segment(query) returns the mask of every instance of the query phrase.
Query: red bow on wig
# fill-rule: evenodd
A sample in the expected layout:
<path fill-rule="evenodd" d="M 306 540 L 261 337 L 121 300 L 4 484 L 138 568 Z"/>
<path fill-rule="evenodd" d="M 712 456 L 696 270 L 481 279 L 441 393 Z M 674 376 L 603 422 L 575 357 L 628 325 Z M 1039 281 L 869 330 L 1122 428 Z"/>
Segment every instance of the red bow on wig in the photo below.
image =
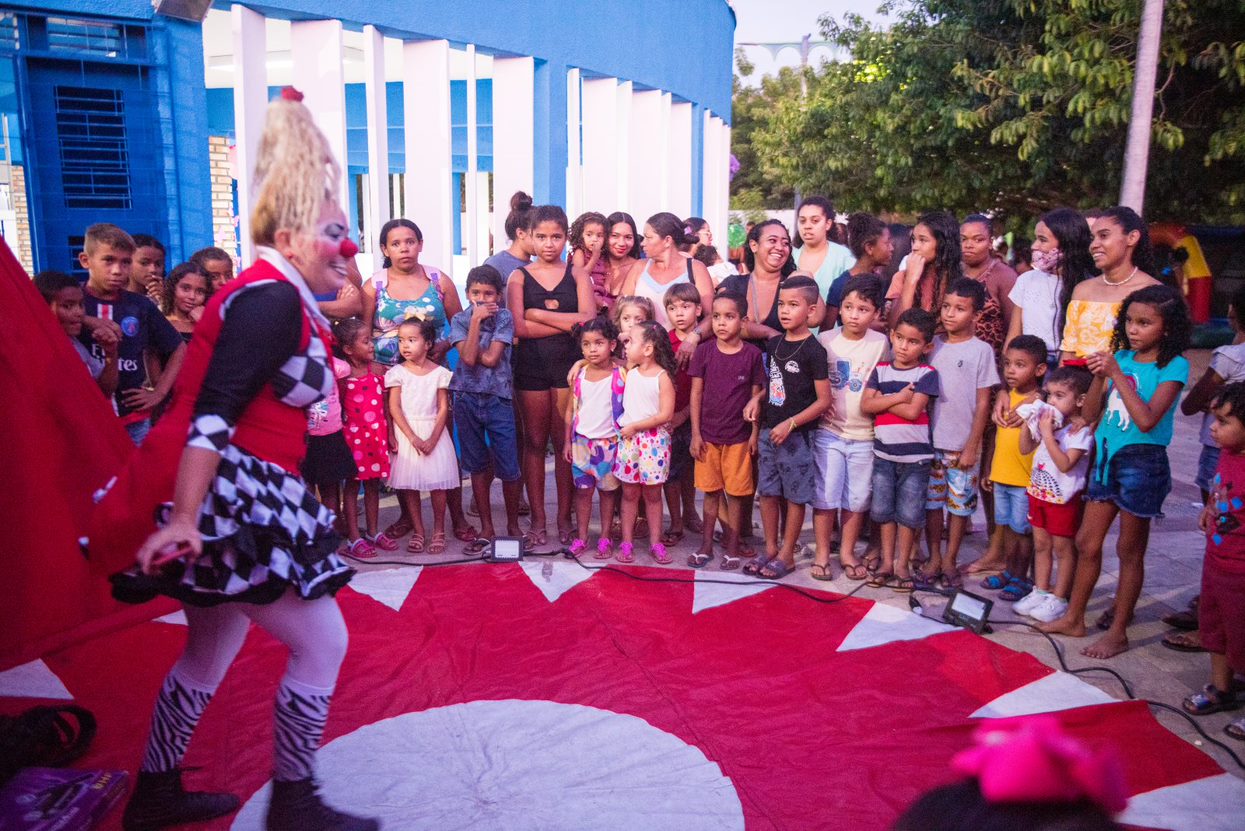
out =
<path fill-rule="evenodd" d="M 288 101 L 301 102 L 304 100 L 304 95 L 294 87 L 290 86 L 285 86 L 281 92 L 281 98 Z"/>
<path fill-rule="evenodd" d="M 992 803 L 1074 803 L 1084 799 L 1092 801 L 1109 813 L 1116 814 L 1125 809 L 1128 799 L 1122 768 L 1116 755 L 1106 750 L 1094 751 L 1063 731 L 1057 719 L 1048 716 L 990 721 L 974 733 L 975 746 L 956 755 L 952 760 L 953 770 L 977 778 L 983 798 Z"/>

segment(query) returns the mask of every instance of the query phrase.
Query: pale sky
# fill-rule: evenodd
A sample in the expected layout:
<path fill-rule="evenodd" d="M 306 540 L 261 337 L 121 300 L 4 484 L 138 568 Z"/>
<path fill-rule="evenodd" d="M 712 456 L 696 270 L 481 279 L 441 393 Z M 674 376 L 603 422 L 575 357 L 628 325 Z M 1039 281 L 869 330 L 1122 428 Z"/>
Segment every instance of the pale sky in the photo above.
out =
<path fill-rule="evenodd" d="M 804 34 L 811 34 L 814 41 L 820 40 L 819 17 L 828 13 L 838 18 L 850 10 L 869 18 L 882 19 L 875 11 L 881 0 L 729 0 L 736 13 L 737 26 L 735 35 L 736 43 L 750 43 L 798 42 Z M 797 66 L 799 62 L 799 48 L 781 50 L 775 59 L 767 49 L 756 47 L 744 47 L 749 58 L 757 68 L 749 82 L 754 85 L 762 75 L 775 73 L 782 66 Z M 833 56 L 830 49 L 814 47 L 810 55 L 810 62 L 815 64 Z"/>

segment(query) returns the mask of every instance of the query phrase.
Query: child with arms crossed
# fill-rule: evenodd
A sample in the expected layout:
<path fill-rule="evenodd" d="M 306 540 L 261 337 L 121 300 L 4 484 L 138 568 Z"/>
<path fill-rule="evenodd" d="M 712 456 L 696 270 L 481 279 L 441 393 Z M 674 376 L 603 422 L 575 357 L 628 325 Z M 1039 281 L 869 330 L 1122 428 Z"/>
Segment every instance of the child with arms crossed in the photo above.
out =
<path fill-rule="evenodd" d="M 901 592 L 911 592 L 915 586 L 910 567 L 912 544 L 926 520 L 924 508 L 931 462 L 934 456 L 928 412 L 929 402 L 939 396 L 938 371 L 923 361 L 931 346 L 937 322 L 935 315 L 918 308 L 910 308 L 900 314 L 891 333 L 892 361 L 879 363 L 870 376 L 861 404 L 862 412 L 875 416 L 874 463 L 872 482 L 871 519 L 879 526 L 882 552 L 879 570 L 871 576 L 869 586 L 888 587 Z"/>

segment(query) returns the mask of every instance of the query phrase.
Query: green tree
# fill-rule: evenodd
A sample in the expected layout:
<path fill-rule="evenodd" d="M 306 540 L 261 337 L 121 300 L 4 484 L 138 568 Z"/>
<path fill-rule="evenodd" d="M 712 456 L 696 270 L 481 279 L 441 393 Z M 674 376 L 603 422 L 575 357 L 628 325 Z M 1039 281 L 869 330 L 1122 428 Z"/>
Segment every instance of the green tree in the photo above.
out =
<path fill-rule="evenodd" d="M 840 22 L 823 17 L 823 34 L 847 49 L 853 59 L 807 70 L 807 96 L 789 86 L 768 100 L 750 139 L 766 178 L 813 192 L 829 192 L 847 207 L 908 212 L 941 207 L 960 212 L 989 209 L 1026 225 L 1037 212 L 1062 204 L 1089 207 L 1115 203 L 1118 195 L 1140 4 L 1137 0 L 908 0 L 889 4 L 894 25 L 881 30 L 852 15 Z M 1245 7 L 1238 0 L 1168 0 L 1147 195 L 1149 217 L 1207 221 L 1239 221 L 1245 213 Z"/>
<path fill-rule="evenodd" d="M 751 75 L 754 69 L 742 50 L 736 49 L 736 73 L 733 82 L 732 121 L 732 151 L 741 166 L 731 182 L 731 209 L 745 211 L 789 207 L 794 199 L 794 187 L 766 174 L 760 163 L 752 138 L 756 129 L 765 123 L 771 102 L 799 91 L 798 78 L 786 70 L 778 78 L 766 77 L 759 88 L 745 86 L 740 80 Z"/>

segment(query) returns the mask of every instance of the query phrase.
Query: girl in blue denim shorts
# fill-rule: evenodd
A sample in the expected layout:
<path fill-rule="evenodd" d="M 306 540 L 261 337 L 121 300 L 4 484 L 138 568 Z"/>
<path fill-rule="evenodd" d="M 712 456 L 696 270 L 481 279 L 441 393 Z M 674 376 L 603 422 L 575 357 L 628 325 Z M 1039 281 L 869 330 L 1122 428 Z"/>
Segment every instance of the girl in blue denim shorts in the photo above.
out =
<path fill-rule="evenodd" d="M 1099 421 L 1095 434 L 1095 460 L 1086 492 L 1087 506 L 1076 540 L 1077 566 L 1070 604 L 1065 616 L 1041 628 L 1081 637 L 1086 634 L 1085 611 L 1100 573 L 1104 538 L 1117 515 L 1121 518 L 1117 554 L 1120 564 L 1114 607 L 1100 618 L 1097 626 L 1108 631 L 1081 652 L 1091 658 L 1107 659 L 1129 648 L 1126 630 L 1141 590 L 1151 520 L 1161 515 L 1162 502 L 1172 486 L 1166 448 L 1172 439 L 1175 405 L 1188 378 L 1189 364 L 1180 354 L 1188 347 L 1191 325 L 1185 301 L 1175 289 L 1155 284 L 1131 293 L 1122 304 L 1112 338 L 1113 355 L 1103 352 L 1091 354 L 1086 361 L 1094 376 L 1083 411 L 1087 422 Z M 1128 241 L 1137 231 L 1119 236 Z M 1143 226 L 1141 241 L 1148 244 Z"/>

